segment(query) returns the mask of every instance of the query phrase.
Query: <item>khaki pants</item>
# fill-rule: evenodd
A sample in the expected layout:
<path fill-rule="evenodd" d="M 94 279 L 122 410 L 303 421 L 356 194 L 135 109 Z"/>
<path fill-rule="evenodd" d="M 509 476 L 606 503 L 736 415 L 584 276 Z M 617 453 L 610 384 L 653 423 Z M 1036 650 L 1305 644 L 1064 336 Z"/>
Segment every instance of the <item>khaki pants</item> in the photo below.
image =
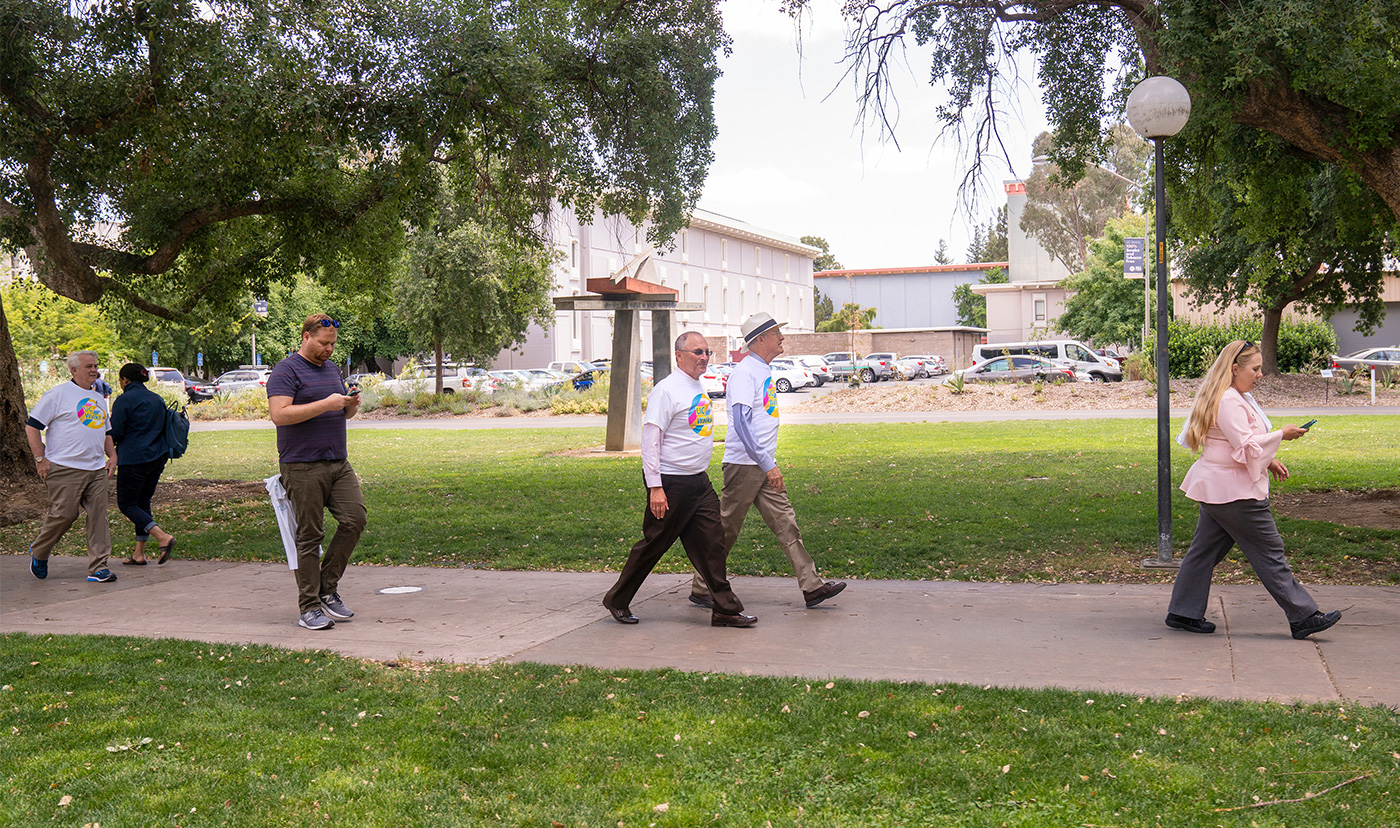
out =
<path fill-rule="evenodd" d="M 348 565 L 351 554 L 366 525 L 367 514 L 358 478 L 347 460 L 279 463 L 283 483 L 297 523 L 296 542 L 298 561 L 295 574 L 299 595 L 299 612 L 303 613 L 320 607 L 320 596 L 338 592 L 338 583 Z M 324 514 L 327 509 L 337 521 L 338 528 L 323 557 L 319 553 L 324 537 Z"/>
<path fill-rule="evenodd" d="M 34 558 L 41 561 L 48 559 L 53 548 L 78 517 L 80 511 L 86 512 L 86 542 L 89 559 L 88 575 L 106 567 L 111 550 L 108 516 L 109 488 L 106 468 L 95 471 L 88 471 L 52 464 L 45 480 L 50 502 L 49 510 L 30 549 Z"/>
<path fill-rule="evenodd" d="M 824 583 L 802 541 L 793 510 L 785 490 L 780 493 L 768 485 L 766 475 L 757 465 L 727 463 L 722 466 L 723 486 L 720 496 L 722 521 L 724 532 L 724 552 L 726 561 L 734 546 L 751 506 L 756 506 L 762 518 L 774 534 L 789 562 L 802 590 L 808 592 L 818 589 Z M 699 595 L 710 593 L 704 579 L 697 571 L 692 583 L 692 591 Z"/>

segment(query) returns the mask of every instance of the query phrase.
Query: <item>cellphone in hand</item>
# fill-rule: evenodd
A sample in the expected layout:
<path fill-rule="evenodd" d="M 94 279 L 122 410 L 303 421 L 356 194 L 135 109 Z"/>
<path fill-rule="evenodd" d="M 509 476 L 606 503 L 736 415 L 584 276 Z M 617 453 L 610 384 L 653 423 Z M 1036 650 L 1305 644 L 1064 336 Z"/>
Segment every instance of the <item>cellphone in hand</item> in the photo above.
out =
<path fill-rule="evenodd" d="M 1307 430 L 1313 426 L 1319 421 L 1315 418 L 1310 420 L 1301 426 L 1302 429 Z"/>
<path fill-rule="evenodd" d="M 357 396 L 361 393 L 361 389 L 357 386 L 350 386 L 348 393 L 349 396 Z"/>

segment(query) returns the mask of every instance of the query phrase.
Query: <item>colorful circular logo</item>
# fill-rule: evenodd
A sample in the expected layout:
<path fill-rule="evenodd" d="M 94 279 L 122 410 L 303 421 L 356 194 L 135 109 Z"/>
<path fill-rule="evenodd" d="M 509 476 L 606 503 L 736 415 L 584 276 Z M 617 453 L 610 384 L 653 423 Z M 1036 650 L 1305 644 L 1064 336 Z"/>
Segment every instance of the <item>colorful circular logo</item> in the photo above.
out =
<path fill-rule="evenodd" d="M 77 416 L 81 424 L 93 429 L 100 429 L 105 428 L 106 414 L 99 402 L 91 398 L 84 398 L 79 403 L 76 410 Z"/>
<path fill-rule="evenodd" d="M 689 411 L 688 420 L 689 426 L 698 436 L 711 436 L 713 428 L 713 413 L 710 401 L 706 394 L 697 394 L 693 400 Z"/>
<path fill-rule="evenodd" d="M 768 415 L 777 418 L 779 414 L 778 396 L 774 386 L 773 380 L 770 376 L 764 383 L 763 392 L 763 405 L 764 409 Z"/>

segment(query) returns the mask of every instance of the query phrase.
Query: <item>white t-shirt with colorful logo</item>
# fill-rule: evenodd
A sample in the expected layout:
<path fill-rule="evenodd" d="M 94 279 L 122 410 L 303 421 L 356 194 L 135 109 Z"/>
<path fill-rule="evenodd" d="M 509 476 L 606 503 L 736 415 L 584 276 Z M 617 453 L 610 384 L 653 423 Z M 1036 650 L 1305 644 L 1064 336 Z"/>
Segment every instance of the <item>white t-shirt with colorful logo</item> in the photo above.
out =
<path fill-rule="evenodd" d="M 70 380 L 53 388 L 44 394 L 29 415 L 30 422 L 42 425 L 45 436 L 45 457 L 53 464 L 86 471 L 98 471 L 106 465 L 105 440 L 110 427 L 106 401 L 99 392 L 82 388 Z"/>
<path fill-rule="evenodd" d="M 677 369 L 656 384 L 649 395 L 644 425 L 658 425 L 663 431 L 660 472 L 669 475 L 688 475 L 706 472 L 710 464 L 713 448 L 713 410 L 708 396 L 700 382 Z"/>
<path fill-rule="evenodd" d="M 730 375 L 726 389 L 726 402 L 732 418 L 735 405 L 745 405 L 751 409 L 750 430 L 759 448 L 770 456 L 775 456 L 779 423 L 778 393 L 773 382 L 770 365 L 751 353 L 736 365 Z M 741 440 L 731 435 L 726 441 L 723 463 L 758 465 L 757 461 L 749 455 Z"/>

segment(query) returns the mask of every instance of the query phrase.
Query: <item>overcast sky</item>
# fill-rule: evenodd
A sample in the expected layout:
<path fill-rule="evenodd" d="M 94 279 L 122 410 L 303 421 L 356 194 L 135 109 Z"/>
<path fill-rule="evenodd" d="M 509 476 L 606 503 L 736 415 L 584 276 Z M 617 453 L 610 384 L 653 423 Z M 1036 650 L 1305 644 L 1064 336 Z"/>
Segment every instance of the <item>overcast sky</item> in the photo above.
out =
<path fill-rule="evenodd" d="M 726 29 L 733 40 L 733 53 L 720 61 L 723 74 L 716 87 L 716 110 L 719 132 L 701 207 L 790 236 L 823 236 L 846 269 L 931 265 L 941 237 L 955 262 L 962 262 L 974 227 L 989 220 L 1004 200 L 1002 180 L 1030 175 L 1030 141 L 1046 127 L 1037 89 L 1027 80 L 1015 110 L 1003 126 L 1003 137 L 1018 168 L 1011 170 L 999 157 L 989 158 L 987 179 L 974 215 L 959 203 L 958 188 L 968 163 L 950 141 L 939 142 L 934 110 L 945 94 L 927 84 L 928 58 L 912 51 L 895 84 L 899 103 L 898 148 L 871 126 L 857 123 L 856 94 L 849 80 L 841 82 L 845 29 L 834 0 L 814 0 L 818 12 L 803 32 L 801 58 L 793 22 L 778 11 L 778 0 L 732 0 L 722 6 Z"/>

